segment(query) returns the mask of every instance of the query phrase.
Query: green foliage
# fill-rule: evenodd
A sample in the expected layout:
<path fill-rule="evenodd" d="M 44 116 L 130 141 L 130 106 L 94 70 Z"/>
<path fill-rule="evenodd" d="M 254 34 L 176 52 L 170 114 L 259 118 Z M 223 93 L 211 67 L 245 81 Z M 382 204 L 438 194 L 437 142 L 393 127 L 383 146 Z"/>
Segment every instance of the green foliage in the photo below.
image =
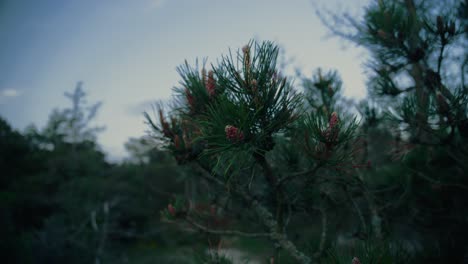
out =
<path fill-rule="evenodd" d="M 467 215 L 457 200 L 467 199 L 457 195 L 466 190 L 466 176 L 467 144 L 464 125 L 468 119 L 465 82 L 466 52 L 457 52 L 466 48 L 466 26 L 460 11 L 465 5 L 456 1 L 373 1 L 365 11 L 364 19 L 360 21 L 350 18 L 355 34 L 340 34 L 371 51 L 368 66 L 374 73 L 369 75 L 370 100 L 378 102 L 373 112 L 385 112 L 380 117 L 366 109 L 363 131 L 366 141 L 367 155 L 374 148 L 387 149 L 381 160 L 381 168 L 365 173 L 364 182 L 368 188 L 376 188 L 382 190 L 372 195 L 375 202 L 380 208 L 377 213 L 385 220 L 384 224 L 389 236 L 410 240 L 417 245 L 414 254 L 418 256 L 416 262 L 458 262 L 466 255 L 466 249 L 459 246 L 461 234 L 466 234 L 466 221 L 459 221 Z M 387 130 L 388 146 L 372 138 L 379 131 Z M 404 234 L 394 231 L 405 227 L 411 231 Z M 459 242 L 446 243 L 446 239 Z M 433 255 L 435 247 L 439 253 Z M 459 230 L 454 233 L 452 228 Z"/>
<path fill-rule="evenodd" d="M 199 254 L 195 258 L 195 263 L 200 264 L 229 264 L 233 263 L 229 258 L 221 254 L 221 255 L 213 250 L 212 252 L 206 252 Z M 246 260 L 244 263 L 248 263 Z"/>
<path fill-rule="evenodd" d="M 270 42 L 257 43 L 251 42 L 233 55 L 223 56 L 218 65 L 213 65 L 213 71 L 206 76 L 206 70 L 190 66 L 186 63 L 178 69 L 182 79 L 181 83 L 183 87 L 174 89 L 179 99 L 167 118 L 159 108 L 159 125 L 146 114 L 148 122 L 155 132 L 155 138 L 162 136 L 179 163 L 197 165 L 223 184 L 225 189 L 214 188 L 215 193 L 220 193 L 226 212 L 241 211 L 236 214 L 255 220 L 255 216 L 247 213 L 233 190 L 243 189 L 257 197 L 269 210 L 276 211 L 276 219 L 282 226 L 302 210 L 310 212 L 326 205 L 330 197 L 341 194 L 333 190 L 335 183 L 346 180 L 335 177 L 333 171 L 354 169 L 355 161 L 348 158 L 356 149 L 356 131 L 359 123 L 345 112 L 339 114 L 337 105 L 340 99 L 341 80 L 336 72 L 332 71 L 323 74 L 319 71 L 309 80 L 303 78 L 305 93 L 301 94 L 295 91 L 291 83 L 277 71 L 278 48 Z M 186 218 L 195 217 L 195 213 L 189 210 L 180 210 L 174 203 L 161 213 L 166 217 L 173 220 L 182 221 Z M 324 174 L 320 181 L 313 178 L 316 171 L 322 167 Z M 208 196 L 203 194 L 190 197 L 190 201 L 204 200 Z M 283 159 L 295 165 L 295 171 L 282 163 Z M 194 145 L 200 152 L 192 156 Z M 324 250 L 324 241 L 319 247 Z M 192 177 L 198 176 L 192 172 Z"/>
<path fill-rule="evenodd" d="M 373 1 L 366 9 L 362 21 L 345 15 L 355 33 L 350 35 L 330 27 L 332 31 L 369 50 L 369 98 L 359 104 L 350 103 L 341 95 L 342 81 L 337 71 L 318 70 L 309 77 L 300 77 L 302 92 L 278 69 L 279 48 L 272 42 L 250 42 L 243 48 L 223 56 L 212 66 L 185 63 L 176 69 L 182 79 L 174 91 L 176 100 L 171 107 L 158 106 L 155 119 L 145 112 L 146 121 L 154 133 L 149 137 L 130 139 L 125 146 L 132 156 L 120 164 L 108 163 L 96 140 L 100 128 L 92 125 L 101 103 L 88 103 L 81 82 L 66 96 L 72 102 L 69 108 L 53 110 L 45 129 L 30 127 L 23 133 L 16 131 L 0 117 L 0 226 L 0 252 L 7 263 L 80 263 L 85 262 L 130 263 L 230 263 L 242 260 L 225 257 L 222 249 L 239 249 L 255 254 L 255 259 L 273 260 L 277 263 L 310 263 L 310 258 L 322 263 L 350 263 L 355 256 L 363 263 L 458 263 L 468 256 L 465 242 L 468 232 L 466 193 L 468 189 L 468 95 L 465 83 L 466 67 L 466 2 L 409 0 L 405 1 Z M 355 105 L 362 119 L 353 116 Z"/>
<path fill-rule="evenodd" d="M 375 1 L 366 8 L 363 20 L 357 20 L 345 15 L 356 34 L 348 34 L 330 26 L 333 32 L 357 43 L 370 51 L 369 100 L 358 105 L 363 121 L 357 122 L 341 96 L 341 80 L 336 72 L 319 70 L 310 78 L 302 78 L 303 94 L 296 93 L 290 82 L 276 70 L 277 47 L 269 42 L 259 43 L 251 42 L 241 50 L 222 57 L 218 65 L 212 65 L 212 73 L 207 75 L 205 69 L 193 68 L 186 63 L 178 69 L 183 81 L 176 91 L 180 99 L 176 108 L 172 109 L 170 119 L 186 126 L 181 133 L 164 133 L 164 117 L 160 127 L 147 116 L 152 127 L 168 138 L 169 148 L 197 144 L 199 152 L 184 159 L 186 163 L 197 164 L 226 189 L 225 193 L 235 204 L 235 190 L 244 190 L 274 216 L 274 223 L 282 228 L 296 231 L 306 229 L 304 217 L 321 214 L 321 232 L 313 232 L 319 241 L 314 256 L 320 258 L 332 239 L 349 232 L 366 241 L 352 253 L 359 255 L 363 263 L 406 263 L 398 255 L 407 249 L 391 246 L 402 242 L 412 244 L 411 255 L 416 256 L 437 246 L 446 254 L 452 250 L 459 251 L 449 259 L 460 260 L 465 251 L 455 243 L 441 243 L 448 237 L 457 242 L 466 233 L 465 208 L 456 200 L 463 200 L 462 190 L 466 190 L 466 182 L 462 175 L 466 174 L 466 122 L 468 118 L 464 68 L 466 63 L 455 59 L 457 49 L 467 46 L 463 41 L 463 12 L 459 11 L 458 18 L 449 7 L 434 1 L 409 1 Z M 353 258 L 338 251 L 328 255 L 330 263 L 349 262 Z M 418 261 L 427 260 L 440 262 L 445 254 L 428 258 L 418 257 Z M 386 237 L 391 240 L 387 243 L 371 243 L 372 239 L 381 240 Z M 305 259 L 294 255 L 297 261 L 308 263 Z M 298 239 L 296 246 L 308 244 Z M 453 232 L 455 227 L 461 230 L 460 235 Z M 413 230 L 404 234 L 397 230 Z M 288 251 L 292 258 L 295 251 Z M 338 220 L 345 217 L 344 224 Z"/>
<path fill-rule="evenodd" d="M 361 41 L 381 58 L 382 61 L 397 65 L 404 64 L 407 53 L 407 46 L 410 38 L 413 36 L 415 28 L 420 27 L 419 22 L 416 17 L 410 15 L 402 2 L 394 1 L 374 1 L 368 8 L 364 19 L 367 32 L 363 30 L 361 38 Z"/>
<path fill-rule="evenodd" d="M 360 241 L 350 249 L 340 249 L 336 248 L 329 250 L 326 258 L 323 263 L 332 264 L 350 264 L 354 258 L 359 258 L 360 263 L 377 264 L 398 264 L 411 263 L 411 256 L 402 246 L 383 241 Z"/>
<path fill-rule="evenodd" d="M 323 73 L 322 69 L 319 68 L 315 74 L 310 78 L 303 78 L 304 95 L 303 95 L 309 106 L 318 114 L 327 116 L 338 109 L 334 109 L 337 105 L 340 95 L 342 86 L 342 82 L 338 72 L 334 71 L 330 71 Z"/>
<path fill-rule="evenodd" d="M 332 126 L 331 121 L 332 117 L 328 118 L 322 115 L 314 114 L 307 115 L 304 120 L 302 126 L 304 126 L 302 130 L 305 143 L 306 152 L 311 158 L 321 162 L 327 162 L 335 163 L 340 162 L 349 157 L 350 153 L 350 147 L 356 137 L 356 131 L 358 124 L 355 118 L 349 121 L 341 121 L 337 114 L 334 112 L 337 119 L 337 125 Z"/>
<path fill-rule="evenodd" d="M 5 263 L 76 263 L 101 261 L 106 262 L 116 258 L 120 260 L 126 253 L 130 254 L 128 249 L 139 243 L 152 243 L 156 241 L 161 246 L 170 245 L 170 241 L 161 232 L 166 229 L 160 222 L 159 210 L 166 207 L 165 200 L 182 188 L 176 177 L 163 177 L 179 175 L 174 162 L 166 153 L 149 149 L 138 151 L 138 160 L 146 162 L 134 163 L 112 164 L 108 163 L 95 140 L 98 129 L 89 126 L 98 110 L 98 104 L 91 104 L 91 108 L 86 107 L 84 92 L 79 85 L 71 95 L 72 107 L 64 110 L 54 110 L 45 129 L 39 130 L 32 126 L 23 134 L 13 130 L 4 119 L 0 119 L 0 170 L 1 168 L 0 202 L 3 212 L 0 216 L 2 241 L 0 247 L 0 252 Z"/>

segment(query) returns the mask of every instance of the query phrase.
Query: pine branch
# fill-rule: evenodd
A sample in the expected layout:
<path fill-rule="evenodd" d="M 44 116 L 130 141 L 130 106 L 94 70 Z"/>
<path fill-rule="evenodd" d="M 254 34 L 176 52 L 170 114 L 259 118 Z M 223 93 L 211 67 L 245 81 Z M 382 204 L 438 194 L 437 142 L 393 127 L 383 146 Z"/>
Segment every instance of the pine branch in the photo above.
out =
<path fill-rule="evenodd" d="M 278 223 L 270 212 L 262 205 L 257 200 L 252 197 L 244 190 L 235 186 L 231 190 L 235 192 L 254 209 L 260 221 L 267 227 L 270 232 L 270 238 L 281 246 L 282 249 L 286 251 L 300 263 L 307 264 L 311 264 L 312 260 L 306 255 L 302 252 L 298 250 L 296 246 L 291 242 L 283 232 L 279 232 Z M 203 165 L 199 163 L 194 164 L 196 170 L 200 172 L 200 176 L 209 181 L 219 186 L 225 187 L 224 183 L 215 177 L 211 175 L 211 171 L 207 167 Z"/>
<path fill-rule="evenodd" d="M 321 224 L 322 229 L 321 231 L 319 247 L 317 251 L 314 255 L 317 259 L 318 258 L 324 253 L 326 241 L 327 240 L 328 228 L 328 215 L 325 206 L 322 204 L 321 204 L 319 209 L 321 214 Z"/>

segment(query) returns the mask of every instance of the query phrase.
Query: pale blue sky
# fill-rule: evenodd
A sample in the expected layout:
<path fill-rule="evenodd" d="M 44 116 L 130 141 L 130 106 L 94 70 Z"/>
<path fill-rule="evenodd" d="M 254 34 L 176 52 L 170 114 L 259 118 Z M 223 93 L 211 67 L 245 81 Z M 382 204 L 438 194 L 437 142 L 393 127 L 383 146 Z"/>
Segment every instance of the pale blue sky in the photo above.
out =
<path fill-rule="evenodd" d="M 99 137 L 99 142 L 112 158 L 125 156 L 123 144 L 130 137 L 144 136 L 146 128 L 143 122 L 142 111 L 150 109 L 150 102 L 171 97 L 171 89 L 179 80 L 175 68 L 186 59 L 191 63 L 197 58 L 208 57 L 212 62 L 230 48 L 236 49 L 244 45 L 252 38 L 277 41 L 286 50 L 286 56 L 295 58 L 294 65 L 309 74 L 318 67 L 338 69 L 343 79 L 346 96 L 362 98 L 365 94 L 363 67 L 363 51 L 349 46 L 344 51 L 342 41 L 336 38 L 326 39 L 327 31 L 315 15 L 315 7 L 333 7 L 362 9 L 367 1 L 363 0 L 346 1 L 296 0 L 242 0 L 238 1 L 218 0 L 105 0 L 0 0 L 0 115 L 4 117 L 17 129 L 23 129 L 27 125 L 33 123 L 40 127 L 44 125 L 52 108 L 65 106 L 68 102 L 62 93 L 72 90 L 78 81 L 82 81 L 91 101 L 104 101 L 96 122 L 108 127 Z M 344 2 L 349 6 L 340 6 Z"/>

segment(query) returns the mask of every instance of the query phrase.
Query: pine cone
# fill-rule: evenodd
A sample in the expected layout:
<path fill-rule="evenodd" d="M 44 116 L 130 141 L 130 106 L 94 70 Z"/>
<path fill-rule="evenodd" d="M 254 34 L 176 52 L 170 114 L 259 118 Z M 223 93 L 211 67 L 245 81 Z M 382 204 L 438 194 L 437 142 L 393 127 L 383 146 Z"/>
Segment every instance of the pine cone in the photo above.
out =
<path fill-rule="evenodd" d="M 257 84 L 258 86 L 257 81 L 258 80 L 254 79 L 251 81 L 251 88 L 254 93 L 258 92 L 257 91 Z"/>
<path fill-rule="evenodd" d="M 170 130 L 169 124 L 166 121 L 164 117 L 164 115 L 162 109 L 159 109 L 158 112 L 159 112 L 159 116 L 162 129 L 162 132 L 165 137 L 170 137 L 172 134 Z"/>
<path fill-rule="evenodd" d="M 449 35 L 449 36 L 453 36 L 455 33 L 455 24 L 453 20 L 450 24 L 450 25 L 447 30 L 447 31 Z"/>
<path fill-rule="evenodd" d="M 187 101 L 189 105 L 190 109 L 194 109 L 193 108 L 195 105 L 195 101 L 193 96 L 187 88 L 185 91 Z"/>
<path fill-rule="evenodd" d="M 443 34 L 444 30 L 444 22 L 442 17 L 441 16 L 437 16 L 437 29 L 439 34 Z"/>
<path fill-rule="evenodd" d="M 329 122 L 329 127 L 330 129 L 334 129 L 339 123 L 339 119 L 337 113 L 335 112 L 334 111 L 331 115 Z"/>
<path fill-rule="evenodd" d="M 168 210 L 170 214 L 170 215 L 175 217 L 176 215 L 176 211 L 172 204 L 169 204 L 168 206 Z"/>
<path fill-rule="evenodd" d="M 377 32 L 378 35 L 381 39 L 386 40 L 390 39 L 391 36 L 388 33 L 381 29 L 380 28 Z"/>
<path fill-rule="evenodd" d="M 232 142 L 242 141 L 244 138 L 243 132 L 241 131 L 236 127 L 231 125 L 227 125 L 225 128 L 226 138 Z"/>
<path fill-rule="evenodd" d="M 216 82 L 214 78 L 214 74 L 212 70 L 210 70 L 208 74 L 208 78 L 205 85 L 208 93 L 211 97 L 215 96 L 216 92 Z"/>
<path fill-rule="evenodd" d="M 180 137 L 177 135 L 175 135 L 174 138 L 174 145 L 176 149 L 179 149 L 180 147 Z"/>
<path fill-rule="evenodd" d="M 251 61 L 250 54 L 250 47 L 247 45 L 245 45 L 242 49 L 244 57 L 244 65 L 246 72 L 249 72 L 250 70 L 250 59 Z"/>
<path fill-rule="evenodd" d="M 204 67 L 201 71 L 202 81 L 203 84 L 206 84 L 207 80 L 206 70 Z"/>

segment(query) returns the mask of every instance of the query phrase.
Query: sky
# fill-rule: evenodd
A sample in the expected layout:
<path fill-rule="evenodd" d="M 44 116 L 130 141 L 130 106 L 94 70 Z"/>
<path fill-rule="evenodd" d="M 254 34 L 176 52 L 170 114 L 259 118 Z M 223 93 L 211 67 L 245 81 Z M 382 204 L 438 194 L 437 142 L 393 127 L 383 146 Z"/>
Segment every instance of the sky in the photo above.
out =
<path fill-rule="evenodd" d="M 90 102 L 102 101 L 102 106 L 94 122 L 107 128 L 98 136 L 98 141 L 110 159 L 118 160 L 126 156 L 124 145 L 128 138 L 144 136 L 147 130 L 142 113 L 151 109 L 151 104 L 159 100 L 170 100 L 172 89 L 180 80 L 175 69 L 186 60 L 192 64 L 197 58 L 213 62 L 231 49 L 236 50 L 252 39 L 276 41 L 284 50 L 286 58 L 291 59 L 291 67 L 298 68 L 308 77 L 319 67 L 338 70 L 343 80 L 345 97 L 362 98 L 366 95 L 364 70 L 365 52 L 338 38 L 330 38 L 329 32 L 315 14 L 316 9 L 327 8 L 337 10 L 362 10 L 368 1 L 362 0 L 340 1 L 302 0 L 99 0 L 0 0 L 0 113 L 14 128 L 21 130 L 33 123 L 41 129 L 46 123 L 53 108 L 62 108 L 70 105 L 63 93 L 73 90 L 78 81 L 82 81 Z"/>

